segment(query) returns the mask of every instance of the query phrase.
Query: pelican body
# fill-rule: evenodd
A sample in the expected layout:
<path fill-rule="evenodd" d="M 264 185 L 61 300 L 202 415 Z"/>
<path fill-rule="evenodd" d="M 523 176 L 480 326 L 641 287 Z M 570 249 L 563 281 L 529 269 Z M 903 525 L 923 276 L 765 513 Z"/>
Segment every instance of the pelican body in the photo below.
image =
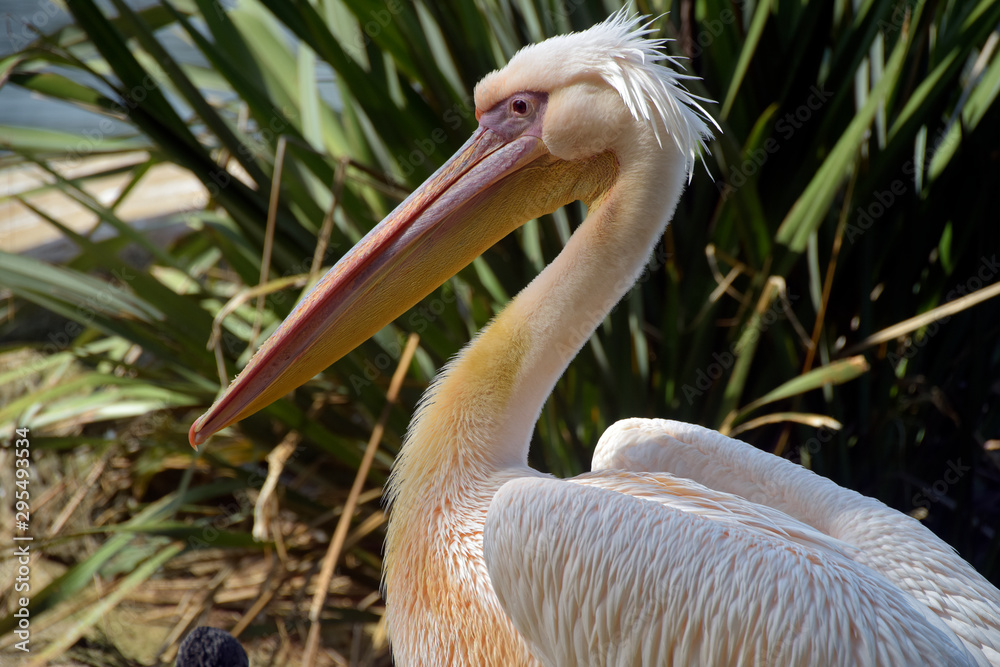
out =
<path fill-rule="evenodd" d="M 561 252 L 438 376 L 418 408 L 386 491 L 391 509 L 385 559 L 386 612 L 394 658 L 398 665 L 1000 665 L 1000 592 L 917 521 L 782 459 L 698 426 L 661 420 L 626 420 L 611 427 L 597 444 L 591 473 L 563 481 L 527 467 L 532 428 L 555 382 L 600 322 L 635 282 L 669 220 L 709 133 L 709 119 L 640 19 L 620 12 L 598 26 L 523 48 L 504 69 L 488 74 L 474 90 L 479 128 L 457 153 L 331 269 L 252 359 L 240 376 L 190 431 L 193 445 L 287 393 L 353 349 L 523 222 L 580 199 L 589 213 Z"/>

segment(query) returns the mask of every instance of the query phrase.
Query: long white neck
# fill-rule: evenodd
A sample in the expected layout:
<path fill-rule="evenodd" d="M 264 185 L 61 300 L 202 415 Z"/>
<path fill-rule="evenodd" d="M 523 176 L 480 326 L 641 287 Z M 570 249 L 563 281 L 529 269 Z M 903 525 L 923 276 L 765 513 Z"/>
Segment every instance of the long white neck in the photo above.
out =
<path fill-rule="evenodd" d="M 397 494 L 405 494 L 408 486 L 432 481 L 461 484 L 466 473 L 525 466 L 531 433 L 544 403 L 561 374 L 612 308 L 633 286 L 672 214 L 682 191 L 687 173 L 685 159 L 671 141 L 660 147 L 648 128 L 635 124 L 630 135 L 623 136 L 615 151 L 620 173 L 609 191 L 590 207 L 589 214 L 561 252 L 448 367 L 424 398 L 423 406 L 410 429 L 406 447 L 394 473 Z"/>

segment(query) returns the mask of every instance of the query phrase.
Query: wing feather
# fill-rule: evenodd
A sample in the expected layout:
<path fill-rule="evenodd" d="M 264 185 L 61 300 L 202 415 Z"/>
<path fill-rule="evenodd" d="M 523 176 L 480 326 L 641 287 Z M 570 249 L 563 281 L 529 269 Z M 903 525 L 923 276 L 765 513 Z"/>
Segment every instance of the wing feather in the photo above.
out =
<path fill-rule="evenodd" d="M 688 423 L 656 419 L 629 419 L 618 422 L 605 432 L 595 451 L 593 469 L 665 471 L 741 497 L 757 505 L 771 507 L 853 547 L 851 558 L 880 572 L 892 582 L 942 619 L 968 646 L 984 656 L 990 665 L 1000 665 L 1000 593 L 950 547 L 917 521 L 877 501 L 840 486 L 796 464 L 709 429 Z"/>
<path fill-rule="evenodd" d="M 484 529 L 484 554 L 490 578 L 502 606 L 542 662 L 551 665 L 974 665 L 978 663 L 944 624 L 873 570 L 852 560 L 822 536 L 818 539 L 793 521 L 778 519 L 726 494 L 708 494 L 706 503 L 693 501 L 696 484 L 664 475 L 635 476 L 609 472 L 566 481 L 543 478 L 520 478 L 502 485 L 490 505 Z"/>

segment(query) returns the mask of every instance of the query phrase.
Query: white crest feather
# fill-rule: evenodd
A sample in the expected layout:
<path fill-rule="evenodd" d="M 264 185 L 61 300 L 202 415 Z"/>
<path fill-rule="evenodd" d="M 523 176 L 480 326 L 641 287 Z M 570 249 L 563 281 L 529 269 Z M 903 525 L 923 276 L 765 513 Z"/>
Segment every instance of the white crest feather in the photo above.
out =
<path fill-rule="evenodd" d="M 596 74 L 617 91 L 634 118 L 649 125 L 658 143 L 662 147 L 668 133 L 687 161 L 686 166 L 689 176 L 699 152 L 707 150 L 706 143 L 713 136 L 709 124 L 722 131 L 700 103 L 713 101 L 692 94 L 683 85 L 684 81 L 699 78 L 679 72 L 683 67 L 677 60 L 661 51 L 668 39 L 649 37 L 655 31 L 651 26 L 653 19 L 632 13 L 627 5 L 604 21 L 584 31 L 554 37 L 540 43 L 527 46 L 514 55 L 507 67 L 508 72 L 529 60 L 535 73 L 545 63 L 555 63 L 559 67 L 546 71 L 546 83 L 561 85 L 588 75 Z"/>
<path fill-rule="evenodd" d="M 683 68 L 679 61 L 661 51 L 668 39 L 647 37 L 655 31 L 650 27 L 652 22 L 639 15 L 629 16 L 628 8 L 624 7 L 606 21 L 580 34 L 591 37 L 605 42 L 604 48 L 615 54 L 612 60 L 606 60 L 599 69 L 603 79 L 618 91 L 627 107 L 636 119 L 650 123 L 659 145 L 663 146 L 662 129 L 664 125 L 679 149 L 688 156 L 688 171 L 693 167 L 697 148 L 706 149 L 705 142 L 712 137 L 708 122 L 720 129 L 715 121 L 698 102 L 711 102 L 692 94 L 684 88 L 682 81 L 699 78 L 679 73 L 675 68 Z M 662 61 L 669 62 L 672 67 L 656 65 Z M 657 116 L 663 123 L 654 122 Z"/>

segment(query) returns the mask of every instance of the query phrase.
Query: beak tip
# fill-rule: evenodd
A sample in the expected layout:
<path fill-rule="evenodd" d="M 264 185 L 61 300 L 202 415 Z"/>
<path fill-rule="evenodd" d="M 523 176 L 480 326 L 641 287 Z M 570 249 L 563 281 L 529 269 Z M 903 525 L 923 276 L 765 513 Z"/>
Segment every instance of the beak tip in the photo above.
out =
<path fill-rule="evenodd" d="M 204 420 L 204 415 L 193 423 L 189 431 L 189 443 L 195 450 L 209 438 L 211 434 L 201 432 L 201 427 Z"/>

